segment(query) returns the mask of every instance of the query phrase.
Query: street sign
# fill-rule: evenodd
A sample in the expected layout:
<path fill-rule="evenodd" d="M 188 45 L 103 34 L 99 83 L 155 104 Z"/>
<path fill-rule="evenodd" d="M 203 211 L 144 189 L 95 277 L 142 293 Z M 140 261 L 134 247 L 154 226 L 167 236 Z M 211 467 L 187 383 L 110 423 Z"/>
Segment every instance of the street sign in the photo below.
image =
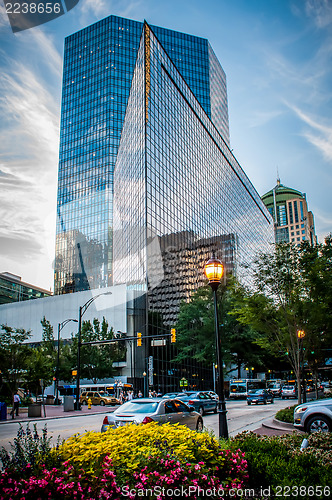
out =
<path fill-rule="evenodd" d="M 148 373 L 149 385 L 152 386 L 153 384 L 153 356 L 149 356 L 148 361 Z"/>

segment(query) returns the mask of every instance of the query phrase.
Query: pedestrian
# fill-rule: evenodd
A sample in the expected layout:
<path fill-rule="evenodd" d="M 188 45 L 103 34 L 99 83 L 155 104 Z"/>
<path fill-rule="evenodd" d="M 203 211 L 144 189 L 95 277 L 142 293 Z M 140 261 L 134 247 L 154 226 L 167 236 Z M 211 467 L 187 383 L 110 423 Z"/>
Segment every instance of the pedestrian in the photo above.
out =
<path fill-rule="evenodd" d="M 128 399 L 127 397 L 128 401 L 129 401 L 133 399 L 133 392 L 130 390 L 128 393 Z"/>
<path fill-rule="evenodd" d="M 138 397 L 138 398 L 142 398 L 143 396 L 142 392 L 139 390 Z"/>
<path fill-rule="evenodd" d="M 13 407 L 11 413 L 12 419 L 14 419 L 15 412 L 16 412 L 16 416 L 19 416 L 19 409 L 20 401 L 21 403 L 20 397 L 17 391 L 14 393 L 13 400 Z"/>

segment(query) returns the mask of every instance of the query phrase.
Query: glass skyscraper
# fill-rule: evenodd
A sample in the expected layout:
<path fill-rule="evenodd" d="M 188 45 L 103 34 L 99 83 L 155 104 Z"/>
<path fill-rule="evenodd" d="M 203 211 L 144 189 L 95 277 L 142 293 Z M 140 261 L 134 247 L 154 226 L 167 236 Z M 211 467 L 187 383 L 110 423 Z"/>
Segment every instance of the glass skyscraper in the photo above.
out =
<path fill-rule="evenodd" d="M 273 220 L 255 189 L 230 150 L 229 141 L 226 79 L 224 72 L 207 40 L 134 21 L 111 16 L 66 38 L 64 66 L 59 173 L 55 279 L 55 293 L 60 294 L 126 283 L 128 292 L 127 317 L 127 333 L 166 337 L 146 344 L 143 351 L 131 352 L 131 362 L 141 374 L 146 367 L 144 359 L 153 359 L 156 367 L 156 386 L 169 390 L 177 388 L 175 374 L 169 363 L 175 353 L 167 335 L 175 322 L 181 301 L 185 300 L 205 282 L 203 271 L 204 264 L 213 252 L 225 262 L 227 273 L 235 273 L 241 280 L 249 279 L 246 267 L 259 250 L 267 251 L 274 240 Z"/>
<path fill-rule="evenodd" d="M 113 281 L 113 216 L 114 170 L 142 31 L 143 23 L 117 17 L 110 16 L 66 38 L 64 56 L 63 85 L 57 205 L 57 226 L 55 272 L 55 294 L 66 293 L 112 285 Z M 229 140 L 226 82 L 225 75 L 207 40 L 154 26 L 154 31 L 173 62 L 205 112 L 214 122 L 227 144 Z"/>

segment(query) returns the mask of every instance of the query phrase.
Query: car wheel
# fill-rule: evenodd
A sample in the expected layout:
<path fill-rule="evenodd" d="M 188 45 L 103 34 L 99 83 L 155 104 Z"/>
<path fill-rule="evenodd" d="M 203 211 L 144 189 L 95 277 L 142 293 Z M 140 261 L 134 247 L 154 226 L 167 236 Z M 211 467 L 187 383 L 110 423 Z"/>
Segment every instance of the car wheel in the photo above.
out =
<path fill-rule="evenodd" d="M 101 399 L 100 404 L 101 406 L 105 406 L 105 402 L 102 400 Z"/>
<path fill-rule="evenodd" d="M 250 403 L 248 400 L 247 405 L 251 405 L 251 401 Z"/>
<path fill-rule="evenodd" d="M 330 420 L 326 417 L 317 415 L 317 416 L 310 418 L 306 424 L 306 431 L 310 433 L 316 432 L 319 431 L 324 432 L 328 432 L 332 431 L 332 424 Z"/>
<path fill-rule="evenodd" d="M 272 397 L 271 402 L 271 404 L 274 404 L 274 399 Z"/>
<path fill-rule="evenodd" d="M 198 411 L 199 411 L 200 415 L 202 415 L 203 417 L 204 413 L 204 408 L 202 407 L 200 407 Z"/>
<path fill-rule="evenodd" d="M 265 406 L 267 403 L 267 401 L 265 400 L 263 402 Z"/>
<path fill-rule="evenodd" d="M 87 405 L 87 401 L 85 400 L 83 400 L 81 404 L 83 405 Z"/>
<path fill-rule="evenodd" d="M 199 418 L 196 425 L 196 431 L 198 432 L 202 432 L 203 430 L 203 420 L 200 418 Z"/>
<path fill-rule="evenodd" d="M 217 406 L 216 406 L 213 411 L 214 414 L 217 414 L 218 409 Z"/>

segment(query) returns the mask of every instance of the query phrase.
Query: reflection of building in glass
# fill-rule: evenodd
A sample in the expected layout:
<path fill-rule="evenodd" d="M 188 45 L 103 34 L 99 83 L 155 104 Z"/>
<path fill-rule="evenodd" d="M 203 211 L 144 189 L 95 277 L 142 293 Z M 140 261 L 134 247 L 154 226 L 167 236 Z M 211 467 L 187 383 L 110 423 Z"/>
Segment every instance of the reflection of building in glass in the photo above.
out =
<path fill-rule="evenodd" d="M 273 218 L 275 223 L 275 235 L 276 243 L 285 242 L 292 242 L 297 244 L 303 241 L 308 241 L 312 244 L 317 244 L 317 238 L 315 234 L 314 219 L 313 213 L 309 211 L 305 194 L 297 190 L 282 185 L 278 178 L 277 184 L 274 188 L 262 196 L 263 201 Z"/>
<path fill-rule="evenodd" d="M 28 300 L 41 298 L 51 296 L 52 294 L 51 292 L 40 288 L 30 284 L 23 282 L 19 276 L 14 275 L 10 273 L 5 272 L 0 274 L 0 304 L 5 304 L 13 302 L 19 302 Z"/>
<path fill-rule="evenodd" d="M 63 234 L 78 231 L 86 242 L 98 242 L 102 250 L 102 258 L 99 251 L 95 257 L 90 253 L 88 266 L 83 255 L 83 262 L 90 288 L 99 288 L 113 283 L 113 236 L 113 175 L 139 45 L 144 23 L 111 16 L 68 37 L 65 43 L 59 167 L 58 183 L 56 265 L 63 259 L 67 262 L 66 270 L 55 269 L 55 294 L 81 290 L 82 281 L 76 279 L 77 248 L 67 244 Z M 227 95 L 225 75 L 207 40 L 161 28 L 153 28 L 173 62 L 200 104 L 219 130 L 227 144 L 229 143 Z M 128 189 L 135 188 L 128 184 Z"/>
<path fill-rule="evenodd" d="M 205 263 L 213 253 L 219 256 L 223 262 L 228 276 L 235 271 L 236 239 L 233 234 L 225 235 L 208 239 L 197 240 L 193 231 L 184 231 L 179 233 L 165 235 L 158 238 L 160 255 L 155 255 L 151 258 L 151 252 L 147 252 L 150 257 L 149 275 L 162 277 L 157 284 L 149 282 L 148 309 L 162 314 L 164 325 L 171 326 L 175 324 L 181 301 L 189 299 L 192 293 L 197 287 L 206 285 L 206 281 L 201 271 Z M 159 259 L 161 255 L 163 275 L 159 273 Z"/>

